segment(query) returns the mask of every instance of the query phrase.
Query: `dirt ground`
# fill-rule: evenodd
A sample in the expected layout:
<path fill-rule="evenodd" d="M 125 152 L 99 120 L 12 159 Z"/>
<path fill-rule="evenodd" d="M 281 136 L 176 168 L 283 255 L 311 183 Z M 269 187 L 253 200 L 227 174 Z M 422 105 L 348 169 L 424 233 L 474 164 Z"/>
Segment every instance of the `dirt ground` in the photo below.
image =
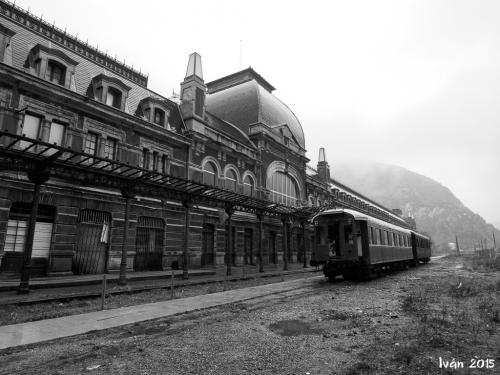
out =
<path fill-rule="evenodd" d="M 445 258 L 417 268 L 389 275 L 373 281 L 358 283 L 339 280 L 333 283 L 319 282 L 313 287 L 174 317 L 147 322 L 26 347 L 8 349 L 0 352 L 0 374 L 269 374 L 441 374 L 467 373 L 499 374 L 500 361 L 500 272 L 464 258 Z M 465 367 L 455 369 L 461 361 Z M 468 368 L 475 361 L 476 369 Z"/>

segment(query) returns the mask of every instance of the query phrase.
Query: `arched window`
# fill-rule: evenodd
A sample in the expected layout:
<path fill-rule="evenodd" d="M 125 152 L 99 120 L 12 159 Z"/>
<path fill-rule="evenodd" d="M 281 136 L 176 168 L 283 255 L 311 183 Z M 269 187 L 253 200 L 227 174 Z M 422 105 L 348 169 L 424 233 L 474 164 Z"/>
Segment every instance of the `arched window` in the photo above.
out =
<path fill-rule="evenodd" d="M 231 191 L 236 191 L 237 183 L 237 176 L 234 170 L 233 169 L 229 169 L 226 171 L 225 178 L 225 185 L 226 189 L 233 190 Z"/>
<path fill-rule="evenodd" d="M 207 184 L 208 185 L 215 186 L 217 181 L 217 169 L 215 165 L 211 162 L 206 162 L 203 168 L 203 183 Z"/>
<path fill-rule="evenodd" d="M 298 189 L 294 180 L 288 175 L 280 171 L 276 171 L 271 178 L 271 183 L 269 187 L 271 191 L 271 197 L 272 201 L 283 204 L 293 206 L 297 205 L 298 197 Z"/>
<path fill-rule="evenodd" d="M 252 178 L 248 175 L 244 178 L 243 182 L 244 194 L 251 196 L 255 195 L 254 194 L 255 188 L 255 184 Z"/>

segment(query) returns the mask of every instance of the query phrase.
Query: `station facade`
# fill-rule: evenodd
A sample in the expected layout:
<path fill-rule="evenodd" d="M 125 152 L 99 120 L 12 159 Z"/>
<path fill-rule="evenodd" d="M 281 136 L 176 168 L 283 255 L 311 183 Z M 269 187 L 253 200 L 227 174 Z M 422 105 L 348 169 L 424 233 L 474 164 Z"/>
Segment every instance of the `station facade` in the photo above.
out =
<path fill-rule="evenodd" d="M 289 207 L 317 207 L 334 199 L 340 206 L 357 207 L 400 220 L 397 215 L 331 179 L 323 149 L 316 169 L 307 166 L 304 130 L 293 112 L 273 94 L 274 87 L 254 70 L 249 68 L 208 83 L 204 81 L 200 56 L 196 53 L 190 54 L 179 97 L 168 98 L 147 89 L 148 77 L 10 3 L 0 0 L 0 131 L 21 135 L 74 150 L 253 197 Z M 188 259 L 183 257 L 185 208 L 180 200 L 137 194 L 131 201 L 126 254 L 128 270 L 138 271 L 175 269 L 187 261 L 190 268 L 221 266 L 229 262 L 235 265 L 256 264 L 258 260 L 259 222 L 256 213 L 237 211 L 232 215 L 231 236 L 226 235 L 227 212 L 223 209 L 196 203 L 189 212 Z M 91 274 L 111 272 L 119 269 L 124 235 L 124 195 L 117 189 L 51 178 L 41 188 L 32 255 L 33 275 Z M 20 273 L 33 194 L 32 181 L 23 173 L 0 167 L 0 275 Z M 310 224 L 287 218 L 265 217 L 263 221 L 262 261 L 265 265 L 283 263 L 284 245 L 288 262 L 306 262 L 315 235 Z"/>

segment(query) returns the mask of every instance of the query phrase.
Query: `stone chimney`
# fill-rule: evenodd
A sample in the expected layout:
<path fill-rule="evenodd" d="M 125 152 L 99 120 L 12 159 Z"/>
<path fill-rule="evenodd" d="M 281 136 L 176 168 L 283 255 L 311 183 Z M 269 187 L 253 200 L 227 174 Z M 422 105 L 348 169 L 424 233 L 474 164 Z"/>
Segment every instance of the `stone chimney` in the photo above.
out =
<path fill-rule="evenodd" d="M 203 77 L 201 61 L 201 57 L 198 53 L 194 52 L 189 57 L 187 69 L 184 81 L 181 84 L 181 110 L 184 118 L 197 117 L 203 120 L 205 111 L 205 99 L 207 88 L 204 82 Z"/>
<path fill-rule="evenodd" d="M 319 157 L 317 167 L 317 171 L 319 176 L 321 180 L 325 182 L 329 182 L 330 180 L 330 168 L 328 163 L 326 160 L 325 148 L 320 148 L 319 153 Z"/>

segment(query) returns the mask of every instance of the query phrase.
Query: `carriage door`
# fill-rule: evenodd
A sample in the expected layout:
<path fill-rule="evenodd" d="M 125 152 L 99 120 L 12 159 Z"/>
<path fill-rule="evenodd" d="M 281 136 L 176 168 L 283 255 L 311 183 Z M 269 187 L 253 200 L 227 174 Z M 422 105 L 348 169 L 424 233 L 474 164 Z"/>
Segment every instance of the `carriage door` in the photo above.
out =
<path fill-rule="evenodd" d="M 89 209 L 85 209 L 80 211 L 78 218 L 75 254 L 73 258 L 73 264 L 72 268 L 74 274 L 97 274 L 106 272 L 106 265 L 109 239 L 111 216 L 108 212 L 93 210 Z"/>
<path fill-rule="evenodd" d="M 136 237 L 136 253 L 134 263 L 134 271 L 141 271 L 162 270 L 163 245 L 164 241 L 164 221 L 160 218 L 141 216 L 138 219 Z"/>
<path fill-rule="evenodd" d="M 253 233 L 252 229 L 246 228 L 244 231 L 244 264 L 253 264 L 253 244 L 252 237 Z"/>
<path fill-rule="evenodd" d="M 213 265 L 214 263 L 214 225 L 210 224 L 204 224 L 202 232 L 202 245 L 201 264 L 202 266 Z"/>

